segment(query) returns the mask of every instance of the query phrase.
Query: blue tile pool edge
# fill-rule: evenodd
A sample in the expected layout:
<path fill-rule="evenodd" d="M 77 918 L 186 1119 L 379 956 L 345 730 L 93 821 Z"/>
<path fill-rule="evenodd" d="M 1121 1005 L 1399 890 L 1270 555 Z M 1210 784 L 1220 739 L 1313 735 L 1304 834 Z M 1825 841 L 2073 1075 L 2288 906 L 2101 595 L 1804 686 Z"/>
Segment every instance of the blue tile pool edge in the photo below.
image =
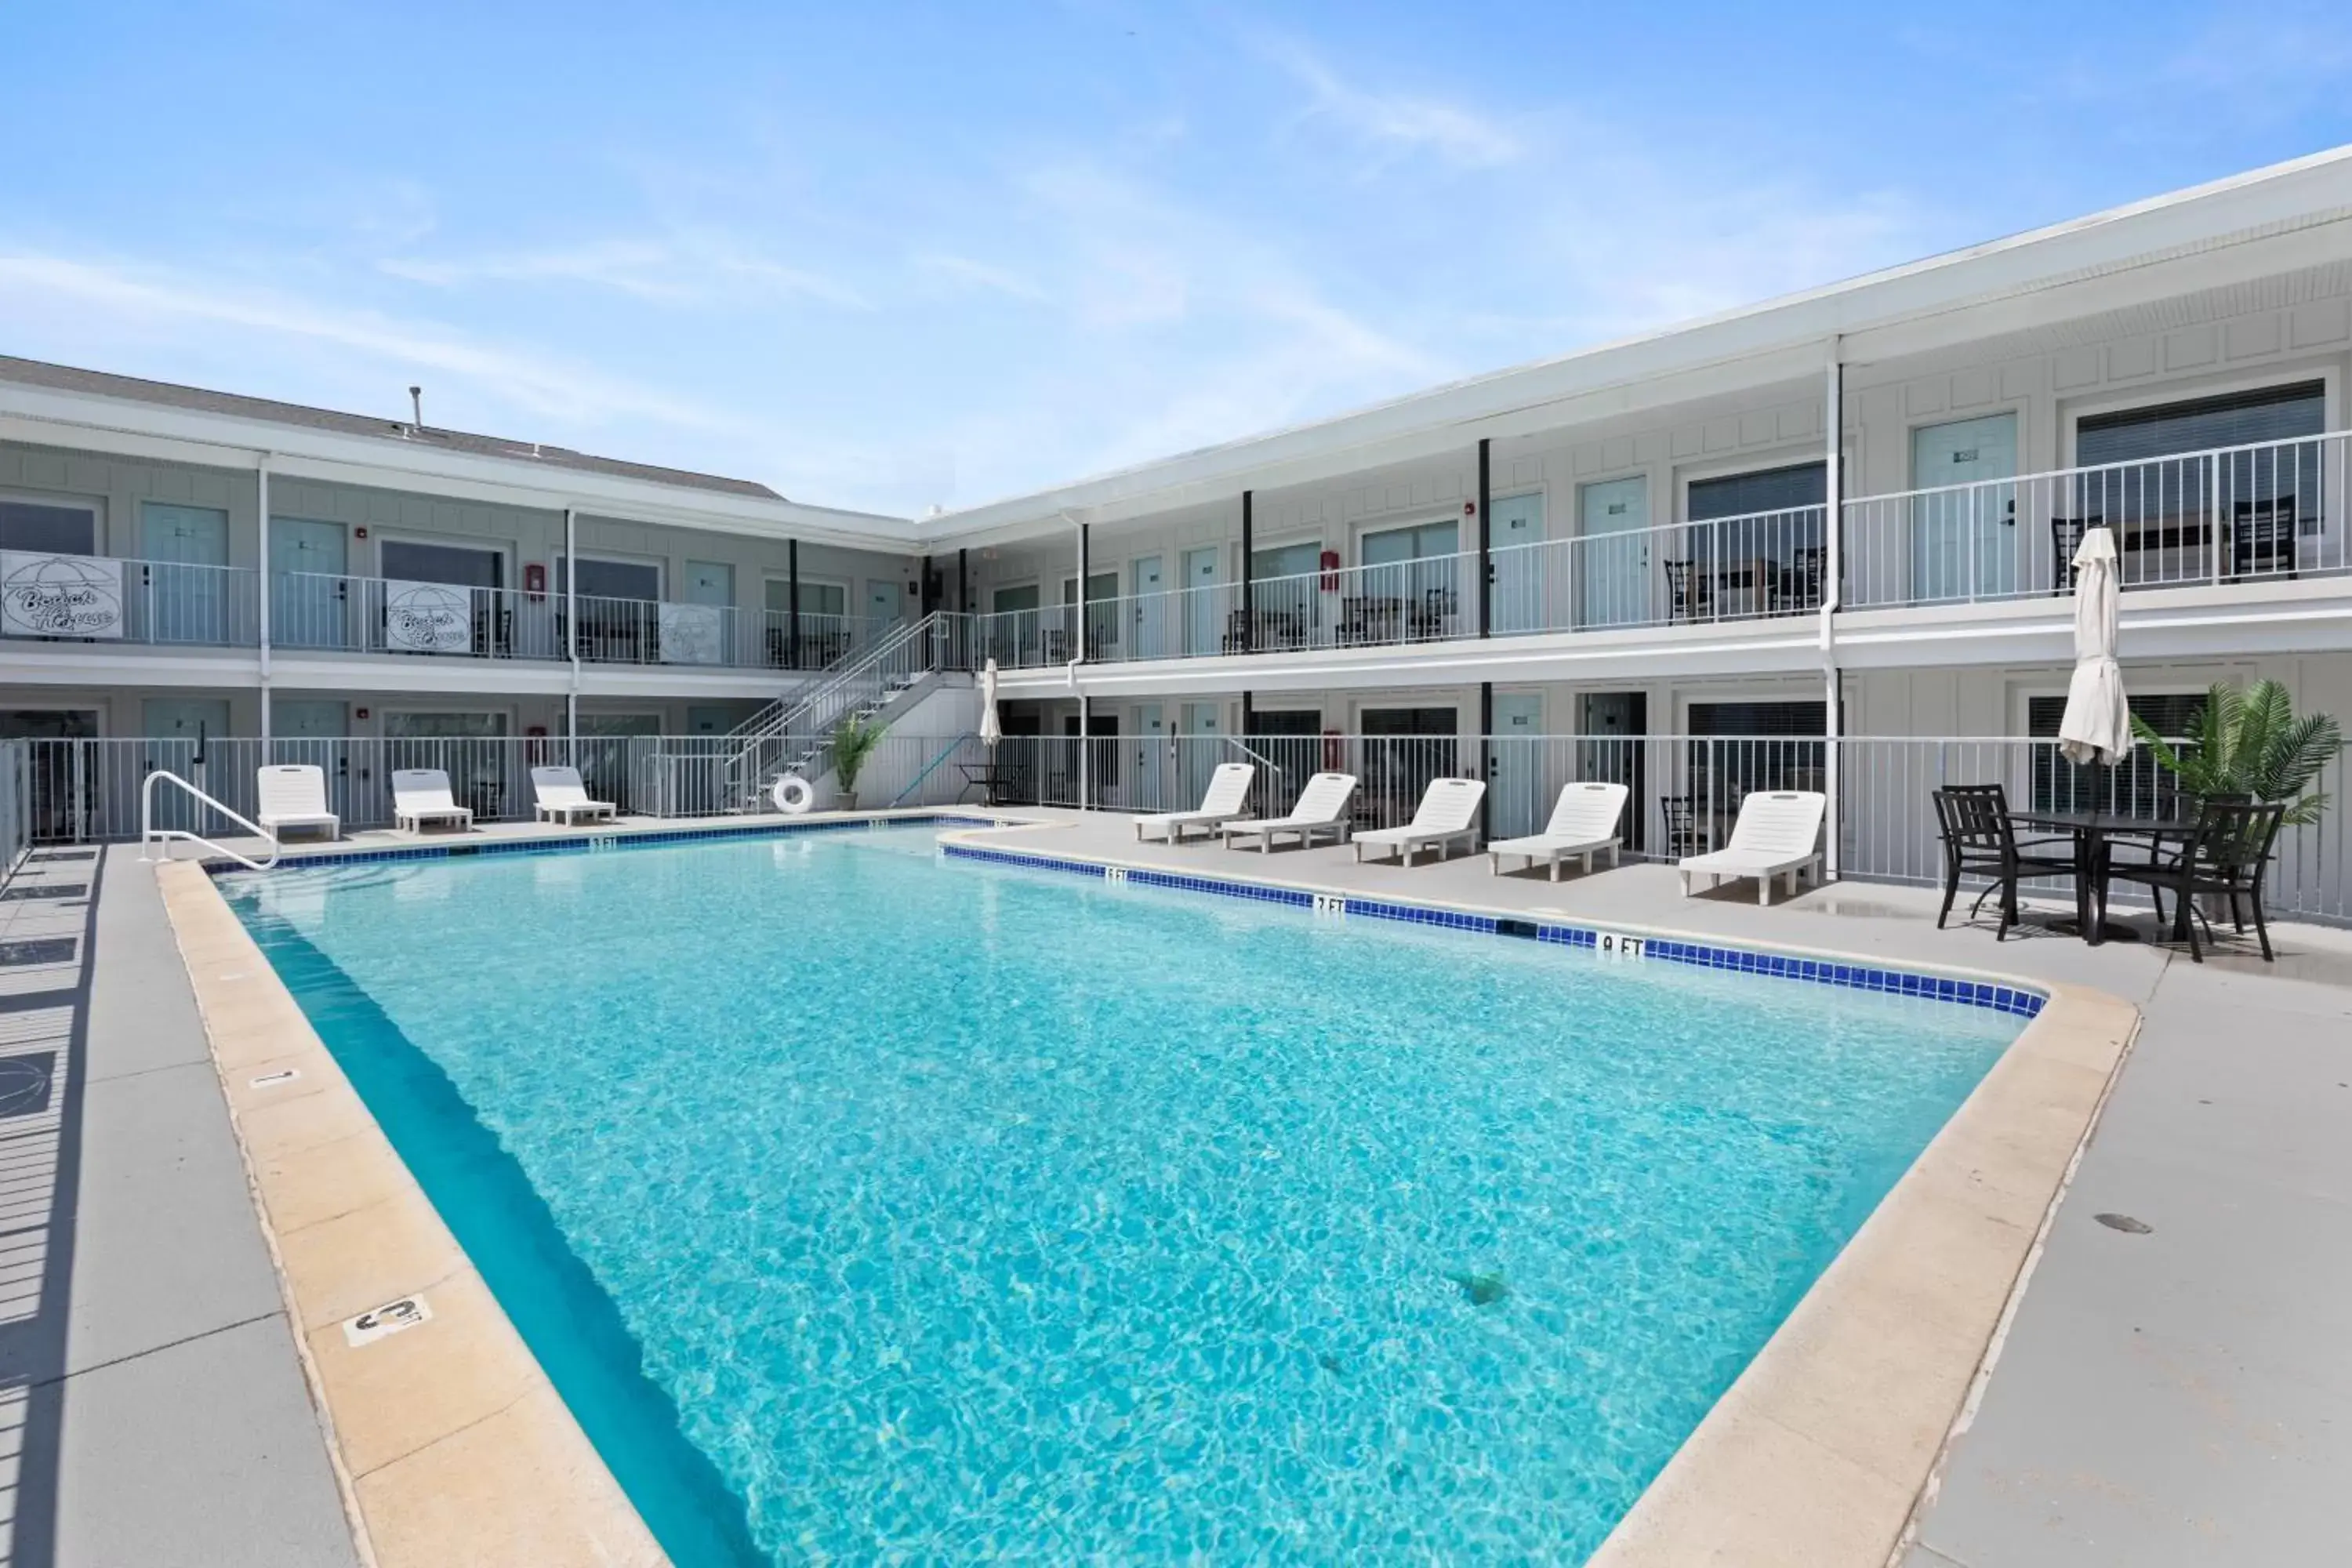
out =
<path fill-rule="evenodd" d="M 1343 914 L 1590 949 L 1599 948 L 1603 931 L 1594 927 L 1542 921 L 1221 878 L 1005 850 L 947 841 L 940 847 L 950 858 L 979 860 L 1108 879 L 1114 870 L 1126 885 L 1238 898 L 1313 910 L 1336 898 Z M 1622 933 L 1640 937 L 1644 958 L 1985 1008 L 2032 1020 L 2049 1001 L 2048 994 L 2020 984 L 1965 979 L 1834 959 L 1802 956 L 1654 935 L 1635 928 Z"/>

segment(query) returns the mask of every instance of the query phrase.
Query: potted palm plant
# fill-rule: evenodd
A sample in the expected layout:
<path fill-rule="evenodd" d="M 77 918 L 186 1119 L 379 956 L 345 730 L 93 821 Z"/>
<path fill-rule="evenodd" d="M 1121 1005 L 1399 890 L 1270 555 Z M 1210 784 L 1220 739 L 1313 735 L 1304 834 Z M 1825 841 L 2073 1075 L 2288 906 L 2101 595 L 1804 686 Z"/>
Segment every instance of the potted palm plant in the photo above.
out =
<path fill-rule="evenodd" d="M 858 777 L 883 739 L 887 725 L 875 719 L 853 713 L 844 718 L 834 731 L 830 744 L 833 770 L 836 783 L 840 810 L 856 810 L 856 784 Z"/>
<path fill-rule="evenodd" d="M 2288 826 L 2317 823 L 2329 801 L 2325 793 L 2304 791 L 2341 752 L 2343 742 L 2337 721 L 2327 715 L 2295 716 L 2285 687 L 2265 679 L 2246 689 L 2218 682 L 2211 687 L 2191 733 L 2179 752 L 2137 714 L 2131 719 L 2136 735 L 2161 766 L 2175 775 L 2185 792 L 2196 799 L 2231 797 L 2288 805 L 2280 820 Z"/>

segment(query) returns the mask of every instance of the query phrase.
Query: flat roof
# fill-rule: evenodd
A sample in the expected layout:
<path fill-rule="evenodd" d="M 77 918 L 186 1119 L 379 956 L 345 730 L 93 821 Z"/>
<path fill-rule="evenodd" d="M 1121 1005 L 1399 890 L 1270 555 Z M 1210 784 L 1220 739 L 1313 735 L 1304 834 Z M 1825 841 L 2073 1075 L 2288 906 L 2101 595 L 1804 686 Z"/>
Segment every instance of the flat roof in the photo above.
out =
<path fill-rule="evenodd" d="M 0 354 L 0 379 L 31 385 L 294 426 L 510 459 L 692 489 L 780 501 L 787 498 L 758 482 L 607 458 L 546 444 L 425 426 Z"/>

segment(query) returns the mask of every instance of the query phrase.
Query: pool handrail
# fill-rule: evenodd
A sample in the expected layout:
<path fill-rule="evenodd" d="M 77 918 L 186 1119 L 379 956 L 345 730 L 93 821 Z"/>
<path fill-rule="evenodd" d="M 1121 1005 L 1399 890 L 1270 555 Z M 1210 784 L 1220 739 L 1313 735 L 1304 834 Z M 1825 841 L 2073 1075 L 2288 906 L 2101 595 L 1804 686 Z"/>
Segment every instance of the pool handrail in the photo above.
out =
<path fill-rule="evenodd" d="M 160 843 L 167 846 L 163 858 L 171 858 L 167 845 L 181 840 L 192 841 L 220 856 L 233 859 L 253 870 L 268 870 L 278 862 L 281 845 L 276 834 L 259 826 L 177 774 L 161 768 L 149 772 L 142 784 L 141 809 L 141 861 L 151 862 L 155 858 L 148 853 L 150 846 Z M 153 826 L 154 789 L 158 782 L 168 782 L 269 845 L 268 859 L 257 861 L 242 853 L 190 830 Z"/>

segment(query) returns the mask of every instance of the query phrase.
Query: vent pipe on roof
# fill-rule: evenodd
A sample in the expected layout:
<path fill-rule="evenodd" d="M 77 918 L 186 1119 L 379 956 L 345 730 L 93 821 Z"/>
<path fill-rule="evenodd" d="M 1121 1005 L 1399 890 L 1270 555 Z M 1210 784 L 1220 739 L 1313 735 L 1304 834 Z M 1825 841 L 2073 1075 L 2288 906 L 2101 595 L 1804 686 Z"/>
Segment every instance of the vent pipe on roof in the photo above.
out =
<path fill-rule="evenodd" d="M 421 409 L 421 385 L 411 385 L 408 389 L 412 399 L 413 428 L 421 432 L 423 426 Z"/>

